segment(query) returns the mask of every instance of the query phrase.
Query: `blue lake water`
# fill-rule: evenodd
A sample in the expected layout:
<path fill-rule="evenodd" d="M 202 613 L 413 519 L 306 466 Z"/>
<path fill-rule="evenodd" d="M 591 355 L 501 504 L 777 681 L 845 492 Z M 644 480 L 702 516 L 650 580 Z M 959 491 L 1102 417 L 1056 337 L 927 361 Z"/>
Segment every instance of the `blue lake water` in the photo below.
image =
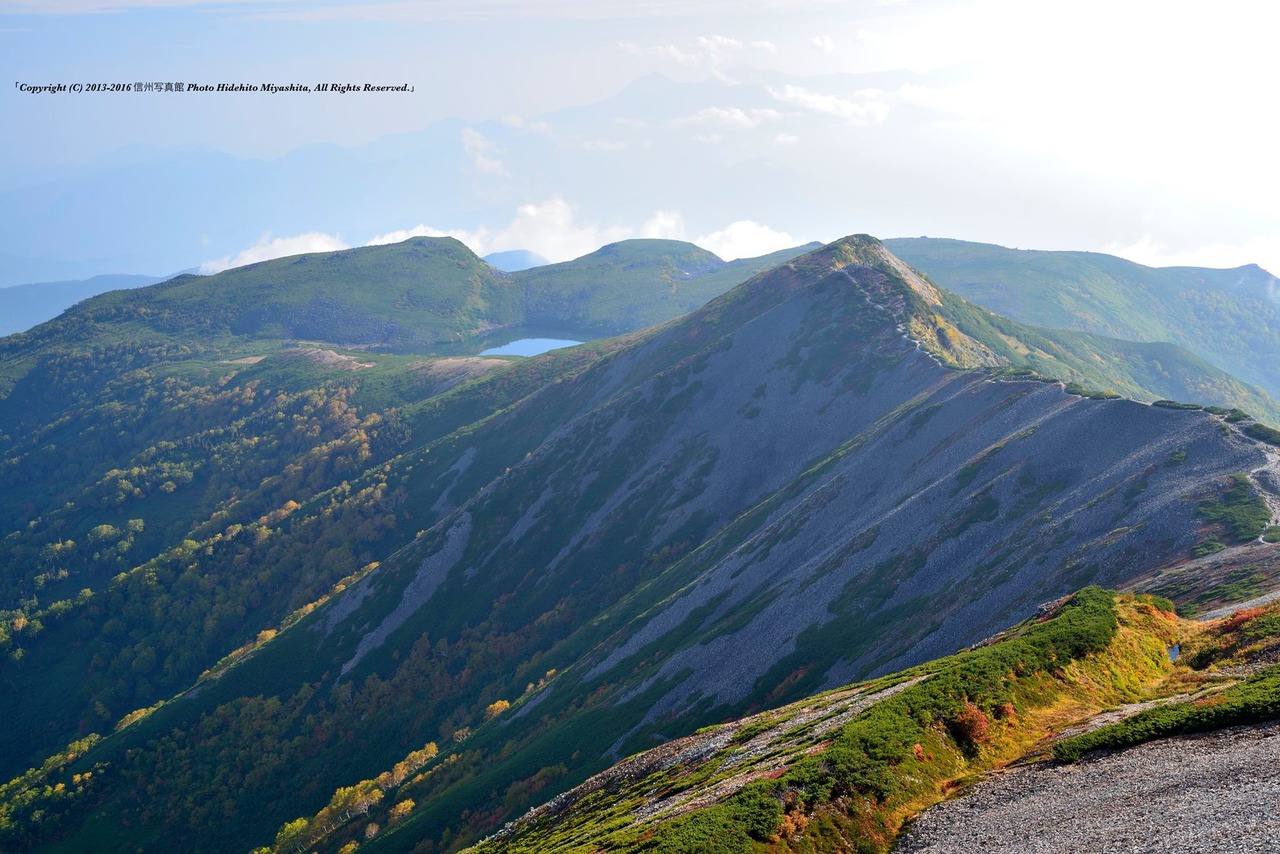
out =
<path fill-rule="evenodd" d="M 534 356 L 549 351 L 578 345 L 583 342 L 574 340 L 543 338 L 523 338 L 501 346 L 484 350 L 479 354 L 484 356 L 499 355 Z"/>

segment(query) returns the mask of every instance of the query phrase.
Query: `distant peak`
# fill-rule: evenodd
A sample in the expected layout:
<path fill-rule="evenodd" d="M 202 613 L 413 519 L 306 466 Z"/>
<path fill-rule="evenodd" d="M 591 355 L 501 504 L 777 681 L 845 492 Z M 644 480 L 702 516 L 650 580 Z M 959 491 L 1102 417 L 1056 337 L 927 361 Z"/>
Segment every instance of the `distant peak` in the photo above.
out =
<path fill-rule="evenodd" d="M 917 272 L 890 252 L 880 240 L 868 234 L 855 234 L 837 240 L 817 252 L 829 252 L 834 269 L 840 269 L 852 265 L 871 267 L 898 279 L 930 306 L 939 306 L 943 302 L 939 290 Z"/>
<path fill-rule="evenodd" d="M 642 263 L 665 263 L 674 256 L 707 268 L 718 268 L 726 263 L 715 254 L 692 243 L 686 241 L 658 238 L 633 238 L 606 244 L 583 258 L 627 259 Z"/>
<path fill-rule="evenodd" d="M 963 332 L 944 317 L 942 292 L 920 274 L 890 252 L 881 241 L 871 235 L 857 234 L 839 239 L 795 260 L 794 266 L 811 274 L 842 273 L 870 304 L 888 315 L 901 331 L 944 363 L 956 367 L 996 366 L 1003 362 L 989 348 Z"/>

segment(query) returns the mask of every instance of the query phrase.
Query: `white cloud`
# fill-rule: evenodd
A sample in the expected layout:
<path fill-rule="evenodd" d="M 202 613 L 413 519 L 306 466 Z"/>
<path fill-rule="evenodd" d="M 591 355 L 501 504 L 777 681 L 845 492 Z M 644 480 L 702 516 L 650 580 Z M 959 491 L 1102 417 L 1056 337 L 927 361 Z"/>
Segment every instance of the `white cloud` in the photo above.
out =
<path fill-rule="evenodd" d="M 627 145 L 625 142 L 600 138 L 591 138 L 577 141 L 576 146 L 582 150 L 591 151 L 623 151 L 627 149 Z"/>
<path fill-rule="evenodd" d="M 685 240 L 685 227 L 682 215 L 678 211 L 660 210 L 655 212 L 653 216 L 641 226 L 640 236 L 646 238 L 655 238 L 681 240 Z"/>
<path fill-rule="evenodd" d="M 477 172 L 498 175 L 507 175 L 503 162 L 495 156 L 498 152 L 498 145 L 482 133 L 471 128 L 464 128 L 461 132 L 461 140 L 464 151 L 472 158 L 472 164 Z"/>
<path fill-rule="evenodd" d="M 480 237 L 481 232 L 474 232 L 456 229 L 450 230 L 442 230 L 423 225 L 419 225 L 411 229 L 403 229 L 377 235 L 369 240 L 365 245 L 372 246 L 403 242 L 415 237 L 452 237 L 471 247 L 482 244 Z"/>
<path fill-rule="evenodd" d="M 318 252 L 338 251 L 349 248 L 348 244 L 338 235 L 314 232 L 288 237 L 272 238 L 271 233 L 267 231 L 258 242 L 235 255 L 204 262 L 200 267 L 200 273 L 208 275 L 228 269 L 268 260 L 295 255 Z"/>
<path fill-rule="evenodd" d="M 799 245 L 801 241 L 784 232 L 777 231 L 762 224 L 749 220 L 740 220 L 733 223 L 718 231 L 696 238 L 692 242 L 714 253 L 725 260 L 763 255 L 774 251 Z"/>
<path fill-rule="evenodd" d="M 493 252 L 520 249 L 533 251 L 554 262 L 569 260 L 593 251 L 602 245 L 624 239 L 632 235 L 634 229 L 623 226 L 601 226 L 576 222 L 573 206 L 556 195 L 543 202 L 520 205 L 512 221 L 506 226 L 495 230 L 483 225 L 473 230 L 457 229 L 441 229 L 421 224 L 411 229 L 394 231 L 371 238 L 368 245 L 397 242 L 417 236 L 453 237 L 464 243 L 476 254 L 482 256 Z M 647 226 L 668 212 L 658 212 Z"/>
<path fill-rule="evenodd" d="M 1280 236 L 1256 237 L 1237 243 L 1218 242 L 1192 247 L 1172 247 L 1160 242 L 1151 233 L 1145 233 L 1138 241 L 1127 244 L 1116 242 L 1105 246 L 1101 251 L 1152 267 L 1193 266 L 1228 269 L 1254 263 L 1273 273 L 1280 269 Z M 1279 295 L 1273 280 L 1271 297 L 1276 300 Z"/>
<path fill-rule="evenodd" d="M 768 87 L 767 91 L 778 100 L 793 105 L 810 112 L 834 116 L 852 125 L 867 125 L 882 123 L 888 115 L 889 106 L 878 99 L 885 94 L 879 90 L 863 90 L 854 95 L 860 100 L 856 102 L 838 96 L 819 93 L 791 84 L 787 84 L 780 88 Z"/>
<path fill-rule="evenodd" d="M 510 225 L 495 234 L 488 252 L 512 249 L 530 249 L 553 261 L 570 260 L 594 250 L 604 244 L 623 239 L 631 234 L 631 229 L 623 227 L 602 227 L 591 224 L 576 223 L 573 207 L 561 197 L 553 197 L 540 204 L 526 204 L 518 208 L 516 217 Z"/>
<path fill-rule="evenodd" d="M 777 120 L 782 116 L 778 111 L 770 108 L 754 108 L 747 110 L 735 107 L 709 107 L 700 110 L 692 116 L 677 120 L 676 124 L 696 123 L 707 124 L 719 124 L 748 129 L 760 126 L 763 122 Z"/>
<path fill-rule="evenodd" d="M 630 55 L 637 57 L 653 57 L 675 63 L 686 68 L 704 68 L 718 79 L 729 80 L 722 69 L 737 61 L 744 50 L 770 54 L 777 53 L 777 46 L 769 40 L 755 40 L 748 42 L 726 36 L 713 34 L 709 36 L 700 36 L 682 46 L 671 44 L 658 45 L 646 48 L 631 42 L 622 42 L 618 46 Z"/>
<path fill-rule="evenodd" d="M 798 143 L 800 139 L 798 136 L 786 133 L 778 133 L 774 139 L 775 143 L 782 145 L 792 145 Z"/>
<path fill-rule="evenodd" d="M 699 134 L 694 136 L 694 140 L 699 143 L 715 145 L 721 143 L 724 139 L 723 135 L 714 133 L 712 134 Z"/>
<path fill-rule="evenodd" d="M 714 54 L 735 51 L 741 48 L 743 44 L 740 40 L 719 35 L 713 35 L 709 36 L 701 36 L 697 38 L 697 44 L 705 51 L 710 54 Z"/>
<path fill-rule="evenodd" d="M 697 53 L 684 51 L 674 45 L 660 45 L 654 47 L 651 52 L 659 58 L 669 60 L 686 67 L 693 67 L 699 65 L 705 57 Z"/>
<path fill-rule="evenodd" d="M 835 45 L 831 36 L 826 34 L 822 34 L 812 38 L 810 42 L 812 45 L 825 54 L 831 54 L 834 50 Z"/>

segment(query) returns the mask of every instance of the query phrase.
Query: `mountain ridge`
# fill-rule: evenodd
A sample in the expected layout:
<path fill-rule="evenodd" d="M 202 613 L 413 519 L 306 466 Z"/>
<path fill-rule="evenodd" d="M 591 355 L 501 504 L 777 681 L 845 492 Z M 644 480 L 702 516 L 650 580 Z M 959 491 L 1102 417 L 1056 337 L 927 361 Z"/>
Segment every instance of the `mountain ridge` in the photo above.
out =
<path fill-rule="evenodd" d="M 137 292 L 98 295 L 15 340 L 26 341 L 81 335 L 86 327 L 127 324 L 135 336 L 161 339 L 197 331 L 205 336 L 326 341 L 337 345 L 406 351 L 470 341 L 482 349 L 486 333 L 523 324 L 560 326 L 584 338 L 632 331 L 688 311 L 754 273 L 801 253 L 805 246 L 727 263 L 694 245 L 675 241 L 622 241 L 572 261 L 506 273 L 487 264 L 456 239 L 419 237 L 401 243 L 292 256 L 253 263 L 209 276 L 179 275 Z"/>
<path fill-rule="evenodd" d="M 1263 387 L 1273 397 L 1280 394 L 1280 383 L 1271 367 L 1280 356 L 1280 341 L 1274 331 L 1280 323 L 1280 286 L 1273 275 L 1254 264 L 1223 270 L 1187 267 L 1153 268 L 1101 253 L 1018 250 L 987 244 L 935 238 L 901 238 L 887 241 L 887 245 L 944 287 L 1003 316 L 1040 326 L 1081 331 L 1135 341 L 1166 341 L 1182 346 L 1244 381 Z"/>
<path fill-rule="evenodd" d="M 320 340 L 343 346 L 404 352 L 429 348 L 451 355 L 474 353 L 517 335 L 589 339 L 636 330 L 697 307 L 752 274 L 790 258 L 812 245 L 725 263 L 692 244 L 661 240 L 622 241 L 572 261 L 508 274 L 493 269 L 452 238 L 416 238 L 402 243 L 266 261 L 204 279 L 177 277 L 155 291 L 90 300 L 44 331 L 34 330 L 0 349 L 38 349 L 54 337 L 94 337 L 111 327 L 128 328 L 133 339 L 164 343 L 196 330 L 221 350 L 280 340 Z M 949 347 L 936 336 L 976 336 L 995 354 L 960 358 L 1032 368 L 1041 374 L 1144 400 L 1169 399 L 1240 408 L 1280 423 L 1280 403 L 1175 345 L 1135 343 L 1074 332 L 1025 326 L 946 296 L 931 325 L 917 322 L 911 333 L 945 353 Z M 917 275 L 904 265 L 892 273 L 900 278 Z"/>

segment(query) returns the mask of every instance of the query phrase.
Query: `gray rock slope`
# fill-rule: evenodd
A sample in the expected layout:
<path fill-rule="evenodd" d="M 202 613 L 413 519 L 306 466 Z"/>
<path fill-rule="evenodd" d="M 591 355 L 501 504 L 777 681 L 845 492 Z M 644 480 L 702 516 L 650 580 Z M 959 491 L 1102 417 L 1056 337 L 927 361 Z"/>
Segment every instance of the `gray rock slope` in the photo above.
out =
<path fill-rule="evenodd" d="M 1270 452 L 1214 415 L 1074 396 L 1052 383 L 994 380 L 984 372 L 950 369 L 902 332 L 921 318 L 917 295 L 880 244 L 870 241 L 827 248 L 757 280 L 608 358 L 568 395 L 578 413 L 419 543 L 397 570 L 369 577 L 368 586 L 434 592 L 419 602 L 401 597 L 389 614 L 360 613 L 348 620 L 347 641 L 365 655 L 396 626 L 411 623 L 416 607 L 467 609 L 505 591 L 550 606 L 572 589 L 603 606 L 594 651 L 580 661 L 571 684 L 627 683 L 624 701 L 659 683 L 668 687 L 648 715 L 651 722 L 706 704 L 742 707 L 897 669 L 965 646 L 1032 612 L 1036 604 L 1093 582 L 1113 586 L 1185 556 L 1196 537 L 1195 500 L 1219 490 L 1227 474 L 1263 467 Z M 589 592 L 624 567 L 665 551 L 684 557 L 635 582 L 635 591 Z M 482 459 L 489 437 L 478 432 L 473 450 Z M 428 584 L 412 580 L 415 572 L 438 576 Z M 337 663 L 347 673 L 357 662 L 350 656 Z"/>
<path fill-rule="evenodd" d="M 1066 852 L 1150 852 L 1191 851 L 1224 854 L 1280 851 L 1280 815 L 1274 807 L 1280 795 L 1280 723 L 1160 740 L 1067 766 L 1045 763 L 1017 769 L 979 784 L 964 796 L 923 812 L 895 849 L 900 854 L 957 854 L 974 851 L 1043 854 Z"/>

